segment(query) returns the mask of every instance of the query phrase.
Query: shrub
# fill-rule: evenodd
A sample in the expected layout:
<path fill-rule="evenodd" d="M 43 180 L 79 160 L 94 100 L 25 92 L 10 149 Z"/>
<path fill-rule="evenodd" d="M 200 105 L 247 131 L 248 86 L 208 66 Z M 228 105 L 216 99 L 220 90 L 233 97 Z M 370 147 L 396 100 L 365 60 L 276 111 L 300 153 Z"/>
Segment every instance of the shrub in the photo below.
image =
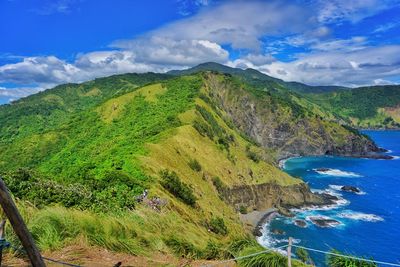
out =
<path fill-rule="evenodd" d="M 248 237 L 234 239 L 234 240 L 229 244 L 228 249 L 231 254 L 235 255 L 239 254 L 239 252 L 243 250 L 247 247 L 250 247 L 259 246 L 257 242 L 253 237 L 249 236 L 246 236 Z"/>
<path fill-rule="evenodd" d="M 200 172 L 202 168 L 199 162 L 195 159 L 190 159 L 189 163 L 188 164 L 191 169 L 197 172 Z"/>
<path fill-rule="evenodd" d="M 218 176 L 216 176 L 212 178 L 212 182 L 215 187 L 216 188 L 218 192 L 224 191 L 226 188 L 226 186 Z"/>
<path fill-rule="evenodd" d="M 307 263 L 310 259 L 308 252 L 305 249 L 301 248 L 297 248 L 295 253 L 298 258 L 304 263 Z"/>
<path fill-rule="evenodd" d="M 343 255 L 341 256 L 329 255 L 327 258 L 327 262 L 328 266 L 333 267 L 375 267 L 378 265 L 377 264 L 373 262 L 369 262 L 361 260 L 353 259 L 345 257 L 346 255 L 339 252 L 340 251 L 332 250 L 331 252 L 336 254 Z"/>
<path fill-rule="evenodd" d="M 284 256 L 278 253 L 270 252 L 272 253 L 264 253 L 256 255 L 255 256 L 239 260 L 239 266 L 246 267 L 278 267 L 287 266 L 287 258 Z M 262 251 L 263 249 L 258 246 L 254 246 L 256 247 L 249 247 L 244 249 L 240 254 L 240 256 L 244 256 Z"/>
<path fill-rule="evenodd" d="M 216 243 L 212 241 L 208 241 L 207 245 L 202 254 L 202 258 L 207 260 L 222 259 L 226 258 L 230 256 L 225 249 L 221 248 L 221 245 Z"/>
<path fill-rule="evenodd" d="M 172 194 L 176 197 L 180 199 L 185 203 L 193 207 L 196 203 L 196 198 L 193 193 L 193 190 L 186 184 L 182 182 L 175 172 L 170 172 L 166 170 L 165 170 L 161 172 L 161 179 L 162 177 L 161 185 Z"/>
<path fill-rule="evenodd" d="M 202 256 L 202 252 L 192 244 L 185 240 L 180 239 L 175 237 L 172 237 L 166 240 L 165 239 L 165 244 L 173 250 L 174 254 L 180 257 L 182 257 L 196 259 L 200 258 Z"/>
<path fill-rule="evenodd" d="M 202 121 L 196 120 L 193 122 L 193 126 L 202 136 L 206 136 L 212 140 L 213 140 L 214 134 L 210 126 Z"/>
<path fill-rule="evenodd" d="M 247 214 L 247 208 L 246 207 L 241 205 L 239 208 L 239 212 L 242 214 Z"/>
<path fill-rule="evenodd" d="M 228 230 L 224 222 L 223 218 L 217 217 L 210 219 L 209 227 L 211 231 L 217 234 L 223 235 L 227 235 L 228 234 Z"/>
<path fill-rule="evenodd" d="M 247 157 L 256 163 L 258 163 L 261 159 L 261 158 L 258 154 L 251 150 L 249 145 L 247 146 L 246 147 L 246 153 Z"/>

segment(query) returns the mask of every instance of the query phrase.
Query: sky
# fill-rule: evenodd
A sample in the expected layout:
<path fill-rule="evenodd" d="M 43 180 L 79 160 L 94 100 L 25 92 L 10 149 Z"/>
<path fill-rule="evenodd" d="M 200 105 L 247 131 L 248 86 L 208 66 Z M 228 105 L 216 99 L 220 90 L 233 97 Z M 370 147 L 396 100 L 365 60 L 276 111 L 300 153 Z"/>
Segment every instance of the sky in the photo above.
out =
<path fill-rule="evenodd" d="M 154 0 L 150 1 L 122 0 L 0 0 L 0 105 L 62 83 L 81 82 L 108 75 L 131 72 L 164 72 L 174 69 L 183 69 L 205 62 L 213 61 L 233 67 L 256 69 L 268 75 L 288 81 L 297 81 L 312 85 L 337 85 L 354 87 L 367 85 L 400 84 L 400 0 L 240 0 Z"/>

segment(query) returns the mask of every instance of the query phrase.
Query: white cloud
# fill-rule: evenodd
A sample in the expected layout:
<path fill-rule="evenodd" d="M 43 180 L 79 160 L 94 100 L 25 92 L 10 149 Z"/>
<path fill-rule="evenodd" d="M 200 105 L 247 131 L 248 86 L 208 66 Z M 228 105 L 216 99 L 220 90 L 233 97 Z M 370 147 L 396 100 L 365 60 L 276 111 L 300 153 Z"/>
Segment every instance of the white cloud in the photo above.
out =
<path fill-rule="evenodd" d="M 37 84 L 48 83 L 61 83 L 70 82 L 75 80 L 74 76 L 80 71 L 75 66 L 53 56 L 49 56 L 47 57 L 30 57 L 24 58 L 22 62 L 0 66 L 0 82 L 10 82 L 20 84 L 39 83 Z"/>
<path fill-rule="evenodd" d="M 59 13 L 63 14 L 67 14 L 71 12 L 72 11 L 74 6 L 79 0 L 48 0 L 43 2 L 46 2 L 40 6 L 40 4 L 39 3 L 37 8 L 30 10 L 34 13 L 35 13 L 39 15 L 51 15 Z"/>
<path fill-rule="evenodd" d="M 378 84 L 387 82 L 387 78 L 399 75 L 400 50 L 398 46 L 371 47 L 368 39 L 363 36 L 356 36 L 346 39 L 335 39 L 332 25 L 347 21 L 356 22 L 379 12 L 399 2 L 399 1 L 358 0 L 354 1 L 342 0 L 325 1 L 321 0 L 294 1 L 284 0 L 261 1 L 249 0 L 237 0 L 224 2 L 204 0 L 179 0 L 182 6 L 190 4 L 198 7 L 195 14 L 131 39 L 114 41 L 108 51 L 95 51 L 79 55 L 71 63 L 53 56 L 37 57 L 26 57 L 17 63 L 0 66 L 0 83 L 13 83 L 22 85 L 20 89 L 1 89 L 2 94 L 14 94 L 15 98 L 30 92 L 24 85 L 34 84 L 41 88 L 47 88 L 53 85 L 68 82 L 82 82 L 96 77 L 129 72 L 163 72 L 173 69 L 180 69 L 209 61 L 213 61 L 243 68 L 256 68 L 270 75 L 287 80 L 294 80 L 312 84 L 334 84 L 347 85 Z M 73 3 L 81 0 L 61 0 L 48 3 L 48 13 L 68 13 Z M 284 51 L 288 46 L 304 48 L 306 52 L 299 54 L 291 54 L 293 62 L 282 62 L 277 60 L 276 51 Z M 233 61 L 229 60 L 229 52 L 224 48 L 226 45 L 239 50 L 240 57 Z M 380 33 L 396 26 L 395 24 L 387 24 L 377 28 L 373 32 Z M 265 37 L 271 37 L 271 42 L 266 44 Z M 31 88 L 34 93 L 39 88 Z"/>
<path fill-rule="evenodd" d="M 266 35 L 272 35 L 279 36 L 289 33 L 299 33 L 313 26 L 316 21 L 311 10 L 292 1 L 250 1 L 228 1 L 222 4 L 203 9 L 195 15 L 175 22 L 151 32 L 141 37 L 142 40 L 151 40 L 153 36 L 164 39 L 171 40 L 205 40 L 222 45 L 229 44 L 234 48 L 243 49 L 259 50 L 261 43 L 260 38 Z M 137 43 L 137 39 L 123 41 L 125 48 L 129 42 Z M 113 45 L 120 47 L 120 41 Z"/>
<path fill-rule="evenodd" d="M 397 5 L 400 1 L 396 0 L 332 0 L 328 1 L 324 0 L 315 0 L 314 3 L 317 7 L 318 11 L 318 18 L 320 22 L 327 23 L 336 23 L 344 21 L 350 21 L 354 23 L 359 21 L 365 18 L 376 14 L 384 10 Z"/>
<path fill-rule="evenodd" d="M 218 44 L 207 40 L 191 39 L 184 39 L 176 40 L 171 38 L 154 35 L 155 36 L 143 37 L 132 40 L 118 41 L 112 45 L 116 47 L 134 53 L 136 62 L 140 62 L 150 64 L 170 65 L 179 66 L 192 66 L 207 61 L 225 62 L 228 59 L 229 53 Z"/>
<path fill-rule="evenodd" d="M 0 87 L 0 97 L 11 99 L 15 99 L 27 96 L 31 94 L 36 93 L 42 90 L 41 88 L 10 88 Z"/>
<path fill-rule="evenodd" d="M 400 45 L 391 45 L 393 46 L 367 47 L 359 50 L 347 51 L 340 50 L 317 52 L 301 55 L 298 60 L 291 62 L 281 62 L 277 61 L 270 64 L 260 66 L 256 66 L 257 69 L 275 77 L 288 81 L 298 81 L 313 85 L 337 85 L 356 86 L 370 84 L 374 84 L 386 78 L 400 75 Z"/>
<path fill-rule="evenodd" d="M 392 29 L 400 26 L 400 21 L 396 22 L 392 22 L 378 26 L 373 32 L 374 33 L 382 33 L 388 31 Z"/>

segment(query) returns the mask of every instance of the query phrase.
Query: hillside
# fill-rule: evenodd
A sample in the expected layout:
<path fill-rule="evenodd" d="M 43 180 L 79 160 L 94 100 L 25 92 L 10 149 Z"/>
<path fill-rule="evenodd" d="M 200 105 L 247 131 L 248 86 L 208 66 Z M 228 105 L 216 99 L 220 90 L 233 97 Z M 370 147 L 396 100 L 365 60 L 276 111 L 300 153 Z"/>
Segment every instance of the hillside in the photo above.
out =
<path fill-rule="evenodd" d="M 154 74 L 131 74 L 112 76 L 81 84 L 63 85 L 0 107 L 0 170 L 10 190 L 19 201 L 19 205 L 40 248 L 45 251 L 53 251 L 77 244 L 84 247 L 95 246 L 152 259 L 156 253 L 194 259 L 220 259 L 238 255 L 247 247 L 257 247 L 247 228 L 239 219 L 239 211 L 263 210 L 273 207 L 283 210 L 309 204 L 323 204 L 327 201 L 319 195 L 311 193 L 307 185 L 281 171 L 277 166 L 277 160 L 288 156 L 331 154 L 361 156 L 378 149 L 373 142 L 353 129 L 337 124 L 329 113 L 277 83 L 265 84 L 259 78 L 208 72 L 177 76 Z M 146 188 L 149 193 L 145 197 L 139 198 Z"/>
<path fill-rule="evenodd" d="M 263 83 L 264 86 L 278 85 L 286 88 L 296 93 L 323 93 L 346 90 L 350 88 L 338 86 L 312 86 L 308 85 L 298 82 L 286 82 L 282 80 L 265 74 L 258 71 L 254 69 L 249 68 L 244 70 L 239 68 L 234 68 L 213 62 L 207 62 L 191 68 L 184 70 L 173 70 L 167 73 L 173 75 L 185 75 L 197 73 L 203 71 L 211 71 L 239 76 L 243 78 L 248 81 L 252 81 L 257 80 Z"/>
<path fill-rule="evenodd" d="M 263 90 L 267 90 L 271 93 L 279 94 L 281 98 L 291 98 L 300 105 L 308 109 L 312 109 L 314 113 L 318 114 L 326 120 L 332 120 L 358 128 L 387 128 L 391 129 L 400 127 L 400 90 L 398 85 L 376 86 L 352 88 L 337 86 L 312 86 L 297 82 L 288 82 L 272 77 L 253 69 L 245 69 L 233 68 L 212 62 L 208 62 L 186 70 L 174 71 L 168 73 L 172 75 L 180 75 L 191 74 L 203 71 L 212 71 L 234 75 L 257 88 Z"/>
<path fill-rule="evenodd" d="M 315 94 L 309 95 L 311 101 L 315 102 L 329 110 L 337 116 L 346 121 L 352 126 L 362 128 L 400 128 L 400 86 L 396 85 L 389 85 L 387 86 L 383 86 L 361 87 L 350 90 L 323 94 Z"/>

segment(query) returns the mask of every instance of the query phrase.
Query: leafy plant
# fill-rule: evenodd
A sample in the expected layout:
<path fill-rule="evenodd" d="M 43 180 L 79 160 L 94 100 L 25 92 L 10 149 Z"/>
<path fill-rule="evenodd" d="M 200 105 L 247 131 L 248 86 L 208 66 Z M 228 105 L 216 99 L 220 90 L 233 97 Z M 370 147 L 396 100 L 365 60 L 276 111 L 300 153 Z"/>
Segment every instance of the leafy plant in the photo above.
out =
<path fill-rule="evenodd" d="M 183 183 L 175 172 L 171 172 L 167 170 L 165 170 L 160 173 L 162 179 L 160 184 L 172 194 L 183 201 L 185 203 L 193 207 L 196 203 L 196 198 L 193 193 L 193 191 L 187 184 Z"/>
<path fill-rule="evenodd" d="M 196 259 L 201 257 L 202 255 L 202 251 L 194 246 L 194 245 L 185 240 L 174 237 L 172 237 L 166 240 L 165 241 L 166 245 L 172 249 L 175 255 L 179 256 L 180 257 L 191 258 Z"/>
<path fill-rule="evenodd" d="M 239 207 L 239 212 L 242 214 L 247 214 L 248 212 L 246 207 L 242 205 Z"/>
<path fill-rule="evenodd" d="M 331 252 L 337 254 L 341 255 L 340 256 L 330 255 L 328 255 L 327 260 L 327 264 L 331 267 L 376 267 L 377 265 L 376 263 L 363 260 L 354 259 L 346 257 L 346 256 L 350 256 L 342 253 L 336 250 L 332 250 Z"/>
<path fill-rule="evenodd" d="M 308 250 L 306 250 L 302 248 L 297 248 L 295 252 L 296 256 L 304 263 L 306 263 L 310 261 L 310 257 L 307 251 Z"/>
<path fill-rule="evenodd" d="M 216 176 L 212 178 L 212 182 L 215 187 L 216 188 L 218 192 L 220 192 L 224 191 L 227 187 L 218 176 Z"/>
<path fill-rule="evenodd" d="M 202 168 L 199 162 L 195 159 L 190 159 L 188 164 L 191 169 L 197 172 L 199 172 L 203 169 Z"/>
<path fill-rule="evenodd" d="M 228 230 L 223 219 L 224 218 L 219 217 L 215 217 L 211 219 L 209 223 L 209 229 L 213 232 L 217 234 L 223 235 L 227 235 L 228 234 Z"/>

